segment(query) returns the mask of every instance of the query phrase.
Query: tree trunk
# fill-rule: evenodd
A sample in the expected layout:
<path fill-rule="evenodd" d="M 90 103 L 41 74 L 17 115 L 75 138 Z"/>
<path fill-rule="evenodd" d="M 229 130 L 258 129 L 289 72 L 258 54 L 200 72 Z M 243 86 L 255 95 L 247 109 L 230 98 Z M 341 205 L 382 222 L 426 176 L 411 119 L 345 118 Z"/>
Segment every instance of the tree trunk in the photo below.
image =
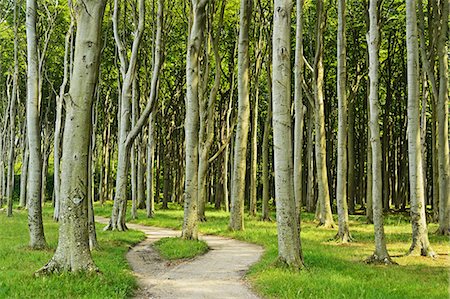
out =
<path fill-rule="evenodd" d="M 22 159 L 22 163 L 20 181 L 20 196 L 19 207 L 26 208 L 27 206 L 27 199 L 26 195 L 27 191 L 28 166 L 29 162 L 29 152 L 27 136 L 25 134 L 24 139 L 24 143 Z"/>
<path fill-rule="evenodd" d="M 154 111 L 150 114 L 149 121 L 147 149 L 147 184 L 146 205 L 146 209 L 147 217 L 150 218 L 154 216 L 154 186 L 153 188 L 154 182 L 154 162 L 155 136 L 155 113 Z"/>
<path fill-rule="evenodd" d="M 438 135 L 438 149 L 439 193 L 439 224 L 438 233 L 444 235 L 450 235 L 450 174 L 448 122 L 449 118 L 448 113 L 449 91 L 448 86 L 448 48 L 446 43 L 448 30 L 449 5 L 448 1 L 441 1 L 441 32 L 440 30 L 438 45 L 439 72 L 440 76 L 439 81 L 439 97 L 437 103 Z"/>
<path fill-rule="evenodd" d="M 273 58 L 273 120 L 275 187 L 276 201 L 278 244 L 278 260 L 282 263 L 287 265 L 295 269 L 299 269 L 303 267 L 303 261 L 300 237 L 300 231 L 299 214 L 296 205 L 296 200 L 294 195 L 293 172 L 292 147 L 291 114 L 290 116 L 291 100 L 290 38 L 292 1 L 288 0 L 275 0 L 274 5 L 273 33 L 273 49 L 274 53 Z"/>
<path fill-rule="evenodd" d="M 430 246 L 427 228 L 425 210 L 426 205 L 425 200 L 422 159 L 421 142 L 419 99 L 419 54 L 417 25 L 416 8 L 416 0 L 409 0 L 406 4 L 406 40 L 407 44 L 408 102 L 407 106 L 408 112 L 408 120 L 407 124 L 408 140 L 409 172 L 411 207 L 412 239 L 412 244 L 409 250 L 409 254 L 419 251 L 422 256 L 434 256 L 434 253 Z"/>
<path fill-rule="evenodd" d="M 270 65 L 268 62 L 266 66 L 268 76 L 268 80 L 267 84 L 268 88 L 268 102 L 267 113 L 264 124 L 264 128 L 262 148 L 262 180 L 263 188 L 262 211 L 262 221 L 271 221 L 270 214 L 269 206 L 270 194 L 270 175 L 269 144 L 270 132 L 272 120 L 272 85 Z"/>
<path fill-rule="evenodd" d="M 336 236 L 337 239 L 344 243 L 351 241 L 351 236 L 349 230 L 348 210 L 347 201 L 347 178 L 348 174 L 347 169 L 347 131 L 348 127 L 347 120 L 347 111 L 348 107 L 347 103 L 346 84 L 346 37 L 345 33 L 346 21 L 346 0 L 338 0 L 338 26 L 337 49 L 337 82 L 338 108 L 338 127 L 337 180 L 337 189 L 336 194 L 337 198 L 338 218 L 338 232 Z"/>
<path fill-rule="evenodd" d="M 252 4 L 251 0 L 240 0 L 240 22 L 238 52 L 238 120 L 236 132 L 236 137 L 234 147 L 234 161 L 231 194 L 231 203 L 229 228 L 235 231 L 244 229 L 244 207 L 245 191 L 246 169 L 247 145 L 249 126 L 250 111 L 249 96 L 250 89 L 249 72 L 250 68 L 249 49 L 249 32 Z"/>
<path fill-rule="evenodd" d="M 328 183 L 327 158 L 325 128 L 324 96 L 324 71 L 323 58 L 324 52 L 323 37 L 326 21 L 325 22 L 324 0 L 317 0 L 317 26 L 316 49 L 316 57 L 314 73 L 315 85 L 315 112 L 316 144 L 315 143 L 316 151 L 317 178 L 318 184 L 318 199 L 320 207 L 319 214 L 319 225 L 322 225 L 327 228 L 332 228 L 335 226 L 332 215 L 330 200 L 330 195 Z"/>
<path fill-rule="evenodd" d="M 41 169 L 42 165 L 41 156 L 41 146 L 39 112 L 39 84 L 38 57 L 36 29 L 37 5 L 36 0 L 27 0 L 26 20 L 27 44 L 27 66 L 28 71 L 27 88 L 27 135 L 29 150 L 29 159 L 27 189 L 28 223 L 30 234 L 30 248 L 40 249 L 46 247 L 42 218 L 41 191 Z"/>
<path fill-rule="evenodd" d="M 58 246 L 54 255 L 48 264 L 36 272 L 36 275 L 65 271 L 98 271 L 92 259 L 89 248 L 87 179 L 88 155 L 90 139 L 89 135 L 91 123 L 91 107 L 98 78 L 101 43 L 101 27 L 106 1 L 85 0 L 82 8 L 75 9 L 77 24 L 77 31 L 75 43 L 74 66 L 69 92 L 67 96 L 65 130 L 63 136 L 63 153 L 61 167 L 61 211 Z"/>
<path fill-rule="evenodd" d="M 382 200 L 382 170 L 381 143 L 379 123 L 378 77 L 379 63 L 379 30 L 378 7 L 378 0 L 370 0 L 369 7 L 369 30 L 367 34 L 367 39 L 369 55 L 369 78 L 370 82 L 369 101 L 370 111 L 369 124 L 371 141 L 372 155 L 372 190 L 373 212 L 375 239 L 375 250 L 372 256 L 366 260 L 370 263 L 380 263 L 389 264 L 393 263 L 387 251 L 385 237 L 383 221 Z"/>
<path fill-rule="evenodd" d="M 205 26 L 206 11 L 205 6 L 209 0 L 192 0 L 192 5 L 193 19 L 188 41 L 188 46 L 186 62 L 186 83 L 187 87 L 186 96 L 185 138 L 186 157 L 185 172 L 185 189 L 184 216 L 182 238 L 187 239 L 198 239 L 198 233 L 197 224 L 198 220 L 197 210 L 198 206 L 198 164 L 199 160 L 198 156 L 199 152 L 198 148 L 199 144 L 199 59 L 202 42 L 204 37 L 203 33 Z"/>
<path fill-rule="evenodd" d="M 311 106 L 308 113 L 308 121 L 307 144 L 307 158 L 306 156 L 308 170 L 307 171 L 307 178 L 306 187 L 307 185 L 306 200 L 307 204 L 306 206 L 306 210 L 311 213 L 315 211 L 315 191 L 314 168 L 314 136 L 313 132 L 314 124 L 314 116 L 313 107 Z"/>

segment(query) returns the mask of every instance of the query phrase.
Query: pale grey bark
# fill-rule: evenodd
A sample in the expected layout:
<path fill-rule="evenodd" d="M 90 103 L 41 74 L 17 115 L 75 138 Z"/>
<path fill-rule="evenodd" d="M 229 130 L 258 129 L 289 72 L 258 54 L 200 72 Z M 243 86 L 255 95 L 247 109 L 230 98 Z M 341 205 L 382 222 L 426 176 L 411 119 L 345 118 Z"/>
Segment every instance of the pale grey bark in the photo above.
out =
<path fill-rule="evenodd" d="M 27 137 L 29 149 L 29 159 L 27 189 L 28 223 L 30 234 L 30 247 L 38 249 L 46 247 L 42 218 L 41 191 L 42 184 L 41 171 L 42 164 L 41 157 L 41 142 L 39 114 L 39 105 L 40 101 L 39 96 L 39 78 L 38 61 L 37 38 L 36 31 L 37 5 L 36 0 L 27 0 L 26 21 L 27 45 Z"/>
<path fill-rule="evenodd" d="M 250 72 L 249 43 L 249 32 L 252 4 L 252 0 L 240 0 L 240 21 L 239 32 L 238 55 L 238 118 L 234 148 L 234 160 L 231 193 L 231 203 L 229 228 L 236 231 L 244 229 L 244 206 L 245 192 L 246 166 L 248 135 L 250 123 L 250 105 L 249 101 L 250 85 L 249 70 Z"/>
<path fill-rule="evenodd" d="M 448 108 L 449 98 L 449 88 L 448 49 L 447 42 L 448 30 L 449 8 L 449 2 L 444 0 L 440 4 L 440 9 L 441 13 L 440 20 L 440 30 L 437 47 L 439 66 L 439 96 L 437 102 L 438 138 L 438 162 L 439 184 L 439 224 L 438 233 L 444 235 L 450 235 L 450 168 L 448 124 L 449 118 Z"/>
<path fill-rule="evenodd" d="M 27 207 L 27 199 L 26 195 L 27 191 L 28 166 L 29 162 L 29 152 L 27 136 L 25 134 L 24 139 L 24 144 L 22 156 L 21 176 L 20 177 L 20 194 L 19 207 L 23 207 L 23 208 Z"/>
<path fill-rule="evenodd" d="M 332 215 L 328 182 L 327 157 L 325 129 L 324 95 L 324 64 L 323 60 L 324 52 L 323 38 L 325 27 L 325 19 L 324 0 L 317 0 L 317 27 L 315 65 L 314 72 L 315 104 L 315 148 L 318 190 L 319 224 L 327 228 L 331 228 L 335 226 Z"/>
<path fill-rule="evenodd" d="M 303 8 L 304 0 L 297 0 L 296 5 L 297 5 L 296 18 L 296 42 L 295 55 L 294 78 L 294 106 L 295 110 L 294 139 L 294 173 L 293 171 L 294 179 L 294 193 L 297 213 L 300 215 L 303 195 L 303 164 L 302 160 L 303 154 L 303 137 L 304 117 L 306 109 L 303 104 L 303 98 L 302 87 L 304 63 L 303 56 Z"/>
<path fill-rule="evenodd" d="M 347 179 L 348 175 L 347 166 L 347 137 L 348 129 L 347 108 L 348 110 L 346 87 L 346 37 L 345 33 L 346 23 L 346 0 L 338 0 L 338 20 L 337 53 L 337 85 L 338 107 L 338 132 L 337 165 L 337 187 L 336 187 L 338 218 L 338 232 L 336 236 L 337 239 L 344 243 L 351 241 L 351 237 L 349 229 L 347 187 Z"/>
<path fill-rule="evenodd" d="M 13 203 L 14 177 L 15 153 L 15 129 L 16 103 L 18 99 L 19 83 L 19 60 L 18 62 L 19 40 L 18 32 L 19 20 L 18 22 L 20 8 L 18 2 L 19 1 L 14 1 L 14 54 L 13 52 L 14 61 L 13 82 L 12 91 L 9 98 L 9 138 L 8 151 L 7 174 L 6 190 L 7 206 L 7 216 L 12 217 Z"/>
<path fill-rule="evenodd" d="M 388 264 L 393 263 L 387 251 L 385 237 L 383 222 L 382 199 L 382 169 L 381 144 L 379 122 L 379 106 L 378 85 L 379 79 L 378 75 L 379 67 L 379 29 L 378 6 L 378 0 L 370 0 L 369 7 L 369 30 L 367 34 L 367 38 L 369 57 L 369 78 L 370 82 L 369 101 L 370 110 L 369 123 L 372 153 L 372 189 L 373 215 L 375 238 L 375 250 L 372 256 L 367 259 L 367 262 L 383 263 Z"/>
<path fill-rule="evenodd" d="M 153 111 L 149 117 L 148 135 L 147 148 L 147 178 L 146 176 L 147 181 L 146 204 L 146 214 L 149 219 L 154 216 L 154 183 L 154 167 L 155 137 L 155 112 Z"/>
<path fill-rule="evenodd" d="M 417 4 L 416 0 L 408 0 L 406 3 L 406 27 L 407 61 L 408 93 L 407 115 L 408 119 L 407 125 L 408 143 L 410 195 L 411 209 L 412 239 L 412 243 L 408 253 L 413 253 L 419 250 L 421 255 L 428 256 L 434 256 L 434 253 L 430 246 L 426 221 L 425 207 L 424 178 L 423 165 L 421 146 L 420 114 L 419 105 L 419 56 L 418 35 L 416 9 Z"/>
<path fill-rule="evenodd" d="M 193 19 L 189 34 L 186 63 L 186 82 L 187 86 L 186 97 L 185 137 L 186 146 L 185 155 L 186 160 L 185 169 L 185 188 L 184 217 L 182 235 L 184 239 L 198 239 L 198 230 L 197 226 L 198 218 L 197 212 L 198 204 L 198 188 L 199 136 L 199 58 L 204 35 L 206 13 L 205 7 L 209 0 L 192 0 L 192 5 Z"/>
<path fill-rule="evenodd" d="M 74 27 L 74 20 L 71 13 L 71 21 L 69 29 L 66 34 L 65 39 L 64 67 L 63 70 L 64 74 L 62 83 L 60 87 L 59 94 L 56 99 L 56 114 L 55 123 L 54 142 L 53 146 L 54 162 L 54 196 L 55 206 L 53 218 L 57 221 L 59 219 L 60 205 L 60 158 L 62 127 L 62 116 L 65 92 L 66 88 L 69 78 L 69 65 L 72 63 L 69 60 L 69 55 L 71 51 L 72 53 L 71 43 Z"/>
<path fill-rule="evenodd" d="M 120 70 L 122 75 L 123 81 L 121 88 L 120 102 L 120 117 L 118 139 L 118 150 L 116 180 L 116 190 L 110 223 L 104 230 L 110 229 L 114 230 L 123 231 L 127 229 L 125 222 L 126 218 L 127 200 L 127 189 L 129 161 L 129 155 L 132 142 L 127 142 L 130 130 L 130 120 L 131 108 L 130 101 L 132 97 L 132 86 L 136 76 L 138 55 L 144 29 L 145 8 L 143 0 L 139 0 L 138 7 L 138 23 L 134 33 L 134 38 L 131 50 L 131 55 L 128 60 L 127 50 L 122 39 L 119 34 L 118 23 L 119 5 L 119 0 L 114 0 L 114 7 L 113 18 L 114 36 L 117 47 L 120 60 Z"/>
<path fill-rule="evenodd" d="M 269 206 L 270 194 L 270 173 L 269 150 L 269 139 L 271 130 L 272 118 L 272 88 L 271 67 L 269 63 L 266 63 L 266 68 L 268 76 L 268 83 L 267 81 L 268 90 L 267 113 L 264 124 L 264 128 L 262 148 L 262 183 L 263 187 L 262 210 L 262 221 L 271 221 L 270 214 Z"/>
<path fill-rule="evenodd" d="M 306 195 L 306 209 L 309 213 L 314 212 L 315 206 L 315 190 L 314 167 L 314 130 L 313 132 L 314 126 L 314 109 L 311 105 L 308 110 L 308 121 L 307 140 L 306 161 L 307 165 L 307 169 L 306 188 L 307 186 Z"/>
<path fill-rule="evenodd" d="M 291 98 L 290 31 L 292 3 L 291 0 L 275 0 L 274 4 L 273 35 L 273 79 L 272 83 L 273 93 L 273 128 L 274 150 L 275 189 L 277 221 L 278 245 L 278 258 L 281 263 L 284 263 L 293 268 L 298 269 L 303 267 L 303 262 L 300 238 L 300 230 L 299 215 L 296 205 L 293 180 L 292 139 L 290 107 L 291 109 Z"/>
<path fill-rule="evenodd" d="M 75 8 L 77 24 L 77 31 L 75 43 L 73 74 L 70 84 L 70 89 L 67 95 L 65 129 L 63 136 L 63 151 L 61 167 L 61 208 L 58 244 L 55 254 L 48 264 L 36 272 L 36 275 L 66 271 L 97 271 L 97 267 L 91 257 L 89 246 L 88 215 L 88 156 L 90 139 L 91 115 L 91 109 L 99 73 L 101 42 L 101 27 L 106 1 L 86 0 L 76 5 L 84 5 Z"/>

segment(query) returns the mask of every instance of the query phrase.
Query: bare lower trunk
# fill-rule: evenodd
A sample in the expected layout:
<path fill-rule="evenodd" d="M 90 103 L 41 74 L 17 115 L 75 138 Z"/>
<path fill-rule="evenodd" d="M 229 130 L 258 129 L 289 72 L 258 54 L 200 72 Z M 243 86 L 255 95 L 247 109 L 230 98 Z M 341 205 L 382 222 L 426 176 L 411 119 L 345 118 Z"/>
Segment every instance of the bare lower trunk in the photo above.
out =
<path fill-rule="evenodd" d="M 153 188 L 154 182 L 154 158 L 155 138 L 154 134 L 155 124 L 155 111 L 150 114 L 149 122 L 147 150 L 147 183 L 146 206 L 146 212 L 148 218 L 153 217 L 154 213 L 154 186 Z"/>
<path fill-rule="evenodd" d="M 27 199 L 26 195 L 27 191 L 28 166 L 29 162 L 29 154 L 28 141 L 26 136 L 25 136 L 23 153 L 22 158 L 22 163 L 20 181 L 20 197 L 19 206 L 25 208 L 27 205 Z"/>
<path fill-rule="evenodd" d="M 229 228 L 232 230 L 244 230 L 244 207 L 245 191 L 246 169 L 247 145 L 249 126 L 250 107 L 249 102 L 250 83 L 249 78 L 250 65 L 249 54 L 249 27 L 251 15 L 251 0 L 240 0 L 240 25 L 238 51 L 238 120 L 236 132 L 236 137 L 234 147 L 234 158 L 233 173 L 231 191 L 231 203 Z"/>
<path fill-rule="evenodd" d="M 39 109 L 39 78 L 37 48 L 36 23 L 36 13 L 37 5 L 36 0 L 27 0 L 26 22 L 27 26 L 27 61 L 28 69 L 27 92 L 27 136 L 29 148 L 29 159 L 27 189 L 28 223 L 30 234 L 30 247 L 38 249 L 46 247 L 42 218 L 41 191 L 41 143 L 40 132 Z"/>
<path fill-rule="evenodd" d="M 430 246 L 427 228 L 425 210 L 425 200 L 422 159 L 420 122 L 419 113 L 419 62 L 418 39 L 416 9 L 416 0 L 409 0 L 406 5 L 406 26 L 408 87 L 408 120 L 407 124 L 408 140 L 409 170 L 411 210 L 412 236 L 412 244 L 409 250 L 410 253 L 420 250 L 420 254 L 426 256 L 434 256 L 434 253 Z"/>
<path fill-rule="evenodd" d="M 316 142 L 315 146 L 316 150 L 317 179 L 318 185 L 318 201 L 320 206 L 319 215 L 319 225 L 322 225 L 327 228 L 331 228 L 335 226 L 332 215 L 330 200 L 330 195 L 328 183 L 327 156 L 326 143 L 324 100 L 324 72 L 323 57 L 324 53 L 323 36 L 325 28 L 325 21 L 324 0 L 317 0 L 317 39 L 316 44 L 315 79 L 315 114 Z"/>
<path fill-rule="evenodd" d="M 198 148 L 199 138 L 199 64 L 199 59 L 203 37 L 203 33 L 205 26 L 205 20 L 206 14 L 205 7 L 208 1 L 206 0 L 192 0 L 193 21 L 188 41 L 187 59 L 186 68 L 186 80 L 187 84 L 185 130 L 186 145 L 185 146 L 186 150 L 185 155 L 186 159 L 185 170 L 185 188 L 184 217 L 182 235 L 183 239 L 198 239 L 198 230 L 197 226 L 198 218 L 197 212 L 198 204 L 198 156 L 199 152 Z"/>
<path fill-rule="evenodd" d="M 440 82 L 439 85 L 439 97 L 437 103 L 438 135 L 438 161 L 439 183 L 439 223 L 438 234 L 450 235 L 450 168 L 448 122 L 449 118 L 448 113 L 449 92 L 448 85 L 448 71 L 448 48 L 446 43 L 448 30 L 449 5 L 448 1 L 441 1 L 441 31 L 439 35 L 438 48 Z"/>
<path fill-rule="evenodd" d="M 299 214 L 296 208 L 296 202 L 294 194 L 292 148 L 292 138 L 290 108 L 291 106 L 291 90 L 290 86 L 291 80 L 290 53 L 290 23 L 292 4 L 291 0 L 275 0 L 274 5 L 274 22 L 273 49 L 273 108 L 274 163 L 275 177 L 275 186 L 277 221 L 278 245 L 278 257 L 279 261 L 295 269 L 303 268 L 303 263 L 302 252 L 300 240 L 300 231 Z"/>
<path fill-rule="evenodd" d="M 337 197 L 338 219 L 338 232 L 336 236 L 341 242 L 346 243 L 352 239 L 349 231 L 349 226 L 347 198 L 347 178 L 348 174 L 347 169 L 347 136 L 348 126 L 347 111 L 348 107 L 346 89 L 346 47 L 345 24 L 346 0 L 338 0 L 338 27 L 337 50 L 337 82 L 338 108 L 338 127 L 337 180 L 337 189 L 336 193 Z"/>
<path fill-rule="evenodd" d="M 61 211 L 58 246 L 54 255 L 48 264 L 39 270 L 36 275 L 65 271 L 98 271 L 92 259 L 89 248 L 87 179 L 88 155 L 90 139 L 89 135 L 91 123 L 91 108 L 98 76 L 99 63 L 101 44 L 101 27 L 106 1 L 85 0 L 83 9 L 76 9 L 77 31 L 75 47 L 73 75 L 68 96 L 72 100 L 67 102 L 66 112 L 65 131 L 63 137 L 63 153 L 61 167 Z"/>
<path fill-rule="evenodd" d="M 309 107 L 308 120 L 307 143 L 307 156 L 306 158 L 308 170 L 307 171 L 307 180 L 306 184 L 307 188 L 306 193 L 306 208 L 309 213 L 314 212 L 315 204 L 315 191 L 314 168 L 314 136 L 313 132 L 314 124 L 314 118 L 313 107 Z"/>
<path fill-rule="evenodd" d="M 264 128 L 262 148 L 262 180 L 263 188 L 262 211 L 262 221 L 270 221 L 270 212 L 269 208 L 270 192 L 270 175 L 271 171 L 269 159 L 269 141 L 272 119 L 272 84 L 270 76 L 270 65 L 266 64 L 267 73 L 269 78 L 267 83 L 269 92 L 268 93 L 268 105 L 266 118 L 264 124 Z"/>
<path fill-rule="evenodd" d="M 375 250 L 372 256 L 367 259 L 367 262 L 383 263 L 388 264 L 393 263 L 387 251 L 385 237 L 383 221 L 382 200 L 382 167 L 381 163 L 382 159 L 380 131 L 379 124 L 378 80 L 379 60 L 378 51 L 379 53 L 379 31 L 378 8 L 378 0 L 370 0 L 369 9 L 369 30 L 367 34 L 367 39 L 369 55 L 369 70 L 370 90 L 369 97 L 370 111 L 369 124 L 371 140 L 372 156 L 372 177 L 373 183 L 372 188 L 373 210 L 373 214 L 375 238 Z"/>

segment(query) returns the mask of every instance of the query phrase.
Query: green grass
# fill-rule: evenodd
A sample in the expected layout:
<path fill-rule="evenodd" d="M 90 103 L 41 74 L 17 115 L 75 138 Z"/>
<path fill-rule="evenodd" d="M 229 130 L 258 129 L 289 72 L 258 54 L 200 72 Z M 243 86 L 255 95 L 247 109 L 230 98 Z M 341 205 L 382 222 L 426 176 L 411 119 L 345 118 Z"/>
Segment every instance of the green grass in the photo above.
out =
<path fill-rule="evenodd" d="M 184 240 L 180 238 L 171 238 L 163 238 L 154 243 L 154 248 L 159 252 L 162 257 L 168 260 L 189 259 L 207 252 L 209 248 L 205 241 L 195 240 Z"/>
<path fill-rule="evenodd" d="M 34 272 L 48 262 L 52 256 L 57 244 L 58 224 L 51 220 L 51 212 L 47 207 L 44 211 L 44 225 L 46 237 L 49 246 L 47 250 L 37 251 L 29 249 L 27 245 L 29 241 L 26 212 L 15 210 L 13 217 L 7 218 L 4 212 L 0 213 L 0 298 L 128 298 L 136 287 L 136 281 L 129 268 L 125 255 L 130 246 L 134 245 L 145 237 L 142 232 L 130 231 L 125 233 L 97 231 L 100 250 L 93 251 L 93 257 L 102 274 L 72 274 L 52 275 L 44 277 L 34 278 Z"/>
<path fill-rule="evenodd" d="M 335 234 L 336 230 L 317 227 L 313 220 L 313 214 L 302 213 L 302 244 L 306 268 L 298 273 L 285 269 L 279 269 L 274 266 L 277 256 L 277 235 L 275 222 L 262 222 L 257 218 L 245 217 L 245 232 L 232 232 L 228 230 L 228 213 L 208 209 L 207 214 L 208 221 L 199 224 L 199 231 L 205 234 L 221 235 L 262 245 L 265 249 L 262 259 L 250 269 L 247 278 L 258 293 L 267 298 L 434 298 L 449 298 L 449 241 L 447 237 L 437 236 L 433 233 L 437 228 L 436 224 L 429 224 L 430 240 L 433 248 L 440 256 L 434 260 L 423 257 L 394 257 L 399 266 L 383 266 L 367 265 L 362 261 L 371 255 L 374 249 L 373 226 L 366 224 L 364 216 L 350 216 L 351 231 L 357 242 L 345 246 L 331 240 Z M 392 256 L 401 256 L 407 252 L 411 241 L 411 227 L 408 217 L 401 215 L 388 215 L 385 220 L 385 227 L 388 250 Z M 148 219 L 143 211 L 138 211 L 138 219 L 132 222 L 149 225 L 181 229 L 183 214 L 182 208 L 172 204 L 169 210 L 157 210 L 154 218 Z M 109 203 L 103 207 L 96 207 L 96 213 L 109 217 L 112 204 Z"/>

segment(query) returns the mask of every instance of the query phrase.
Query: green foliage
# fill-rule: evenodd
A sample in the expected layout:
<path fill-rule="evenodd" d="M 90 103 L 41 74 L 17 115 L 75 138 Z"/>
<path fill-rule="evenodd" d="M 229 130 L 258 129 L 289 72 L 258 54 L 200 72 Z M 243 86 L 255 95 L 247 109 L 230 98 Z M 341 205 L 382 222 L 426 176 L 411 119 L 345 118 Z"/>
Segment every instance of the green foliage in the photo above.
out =
<path fill-rule="evenodd" d="M 205 241 L 197 240 L 186 240 L 179 238 L 163 238 L 154 243 L 154 246 L 161 255 L 163 257 L 168 260 L 188 259 L 206 253 L 208 250 L 208 246 Z"/>
<path fill-rule="evenodd" d="M 302 213 L 302 244 L 306 268 L 299 272 L 276 267 L 277 255 L 277 239 L 276 224 L 272 222 L 262 222 L 255 218 L 246 217 L 246 230 L 242 232 L 232 232 L 227 230 L 229 218 L 227 213 L 213 210 L 207 210 L 207 222 L 199 223 L 199 228 L 202 233 L 226 236 L 265 246 L 265 252 L 261 260 L 253 266 L 247 276 L 256 291 L 265 297 L 272 298 L 423 298 L 446 298 L 448 291 L 449 246 L 447 238 L 430 234 L 430 240 L 433 248 L 440 256 L 433 260 L 425 257 L 403 256 L 408 250 L 411 240 L 411 228 L 408 219 L 400 215 L 390 215 L 386 217 L 385 226 L 388 249 L 399 266 L 380 266 L 366 265 L 363 261 L 372 254 L 374 249 L 373 226 L 368 224 L 364 216 L 350 216 L 350 226 L 356 242 L 345 245 L 330 240 L 337 231 L 319 227 L 313 222 L 314 214 Z M 179 206 L 169 205 L 169 210 L 157 210 L 154 218 L 146 218 L 144 211 L 139 211 L 136 223 L 181 229 L 183 214 Z M 109 217 L 110 204 L 96 211 Z M 433 232 L 437 228 L 436 224 L 429 224 L 429 231 Z"/>
<path fill-rule="evenodd" d="M 3 226 L 0 230 L 0 298 L 128 298 L 136 287 L 136 282 L 125 259 L 125 255 L 129 247 L 143 239 L 144 233 L 132 231 L 125 233 L 97 231 L 99 243 L 102 249 L 93 252 L 94 260 L 101 271 L 100 275 L 70 274 L 66 274 L 35 278 L 33 273 L 49 261 L 57 244 L 57 236 L 58 224 L 51 220 L 51 209 L 44 209 L 44 224 L 46 236 L 49 245 L 49 249 L 41 251 L 34 251 L 27 248 L 28 240 L 27 218 L 26 211 L 15 211 L 13 217 L 7 218 L 4 213 L 0 213 L 0 222 Z"/>

